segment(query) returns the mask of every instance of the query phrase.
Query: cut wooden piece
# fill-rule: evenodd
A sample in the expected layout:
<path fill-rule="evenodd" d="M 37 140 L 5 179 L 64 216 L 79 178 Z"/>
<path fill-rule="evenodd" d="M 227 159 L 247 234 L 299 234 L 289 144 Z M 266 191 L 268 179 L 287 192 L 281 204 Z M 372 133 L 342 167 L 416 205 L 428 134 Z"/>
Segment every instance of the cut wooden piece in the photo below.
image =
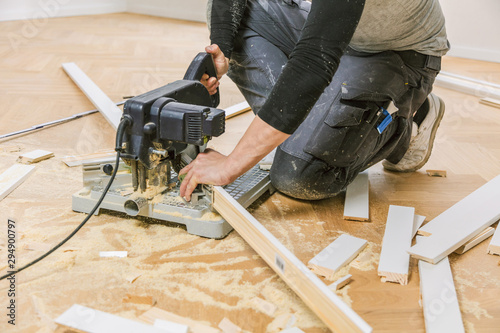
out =
<path fill-rule="evenodd" d="M 277 309 L 276 305 L 256 296 L 252 301 L 260 311 L 271 317 L 273 316 Z"/>
<path fill-rule="evenodd" d="M 461 246 L 456 250 L 454 252 L 458 254 L 462 254 L 466 252 L 475 246 L 493 235 L 495 231 L 495 229 L 491 227 L 488 227 L 482 232 Z"/>
<path fill-rule="evenodd" d="M 425 329 L 427 333 L 458 332 L 456 333 L 464 332 L 464 328 L 456 292 L 450 265 L 447 257 L 435 265 L 419 260 L 418 265 L 420 280 L 420 290 L 423 308 L 425 325 Z M 417 236 L 417 245 L 421 240 L 423 236 Z"/>
<path fill-rule="evenodd" d="M 1 174 L 0 175 L 0 201 L 2 200 L 27 179 L 30 174 L 35 170 L 35 166 L 31 166 L 19 164 L 15 164 Z"/>
<path fill-rule="evenodd" d="M 335 332 L 372 332 L 371 327 L 333 292 L 293 254 L 285 247 L 265 228 L 221 187 L 215 186 L 213 190 L 213 206 L 239 234 L 266 262 L 330 329 Z"/>
<path fill-rule="evenodd" d="M 324 276 L 328 279 L 332 279 L 335 273 L 354 259 L 367 245 L 367 241 L 347 234 L 343 234 L 330 244 L 317 255 L 309 261 L 308 265 L 314 273 Z"/>
<path fill-rule="evenodd" d="M 64 70 L 73 81 L 78 86 L 105 118 L 113 128 L 115 130 L 116 130 L 120 122 L 122 115 L 122 111 L 117 106 L 75 63 L 64 63 L 62 66 Z"/>
<path fill-rule="evenodd" d="M 414 223 L 415 208 L 411 207 L 396 206 L 390 205 L 384 236 L 382 243 L 382 247 L 378 269 L 378 275 L 382 277 L 382 282 L 396 282 L 405 285 L 408 283 L 409 264 L 410 255 L 406 252 L 411 245 Z"/>
<path fill-rule="evenodd" d="M 158 319 L 164 320 L 180 324 L 189 326 L 190 332 L 195 333 L 219 333 L 220 330 L 200 323 L 191 319 L 183 317 L 161 309 L 154 307 L 140 315 L 139 319 L 151 324 L 154 324 L 155 320 Z"/>
<path fill-rule="evenodd" d="M 412 238 L 416 235 L 419 229 L 422 225 L 425 220 L 426 217 L 424 216 L 417 215 L 415 214 L 413 227 Z"/>
<path fill-rule="evenodd" d="M 488 254 L 496 255 L 500 255 L 500 227 L 497 226 L 496 230 L 490 243 L 488 247 Z"/>
<path fill-rule="evenodd" d="M 348 185 L 346 192 L 344 208 L 344 219 L 348 220 L 361 221 L 369 221 L 369 183 L 368 170 L 363 172 L 359 173 L 352 183 Z"/>
<path fill-rule="evenodd" d="M 221 322 L 219 323 L 218 327 L 225 333 L 239 333 L 242 331 L 240 327 L 239 327 L 233 323 L 228 319 L 227 318 L 223 318 Z"/>
<path fill-rule="evenodd" d="M 482 98 L 481 100 L 480 98 L 480 103 L 483 104 L 494 107 L 499 108 L 500 108 L 500 99 L 486 98 Z"/>
<path fill-rule="evenodd" d="M 36 163 L 43 160 L 48 159 L 54 156 L 54 153 L 49 151 L 41 150 L 35 150 L 30 152 L 23 154 L 19 156 L 17 162 L 24 164 L 29 164 Z"/>
<path fill-rule="evenodd" d="M 419 229 L 418 233 L 428 237 L 412 247 L 408 251 L 413 257 L 433 263 L 437 263 L 471 239 L 480 233 L 487 227 L 496 222 L 500 217 L 500 176 L 498 176 L 481 187 L 453 206 Z"/>
<path fill-rule="evenodd" d="M 154 327 L 160 328 L 166 331 L 165 333 L 188 333 L 189 330 L 189 326 L 176 323 L 164 320 L 158 319 L 156 319 L 154 323 Z"/>
<path fill-rule="evenodd" d="M 455 75 L 448 75 L 441 73 L 435 78 L 435 85 L 441 87 L 454 90 L 471 95 L 476 97 L 485 98 L 487 97 L 496 99 L 500 99 L 500 88 L 497 87 L 487 82 L 477 82 L 480 80 L 475 80 L 470 78 L 464 77 L 460 78 Z"/>
<path fill-rule="evenodd" d="M 347 274 L 347 275 L 339 279 L 333 283 L 329 285 L 329 288 L 334 291 L 338 290 L 342 288 L 346 285 L 352 280 L 352 276 L 351 274 Z"/>
<path fill-rule="evenodd" d="M 128 252 L 126 251 L 101 251 L 100 250 L 99 255 L 101 258 L 110 257 L 116 257 L 123 258 L 127 257 Z"/>
<path fill-rule="evenodd" d="M 79 166 L 88 163 L 96 163 L 103 162 L 116 159 L 116 152 L 112 149 L 107 149 L 109 150 L 104 150 L 96 152 L 96 153 L 80 155 L 76 156 L 67 156 L 61 160 L 69 167 Z"/>
<path fill-rule="evenodd" d="M 78 304 L 75 304 L 54 321 L 58 324 L 85 332 L 98 333 L 134 333 L 138 332 L 145 333 L 165 333 L 164 330 L 128 319 L 83 306 Z"/>
<path fill-rule="evenodd" d="M 225 119 L 229 119 L 243 113 L 248 111 L 252 109 L 251 108 L 248 103 L 248 102 L 245 101 L 232 106 L 225 109 Z"/>
<path fill-rule="evenodd" d="M 427 175 L 433 177 L 447 177 L 447 173 L 446 170 L 432 170 L 428 169 L 430 170 L 426 170 Z"/>

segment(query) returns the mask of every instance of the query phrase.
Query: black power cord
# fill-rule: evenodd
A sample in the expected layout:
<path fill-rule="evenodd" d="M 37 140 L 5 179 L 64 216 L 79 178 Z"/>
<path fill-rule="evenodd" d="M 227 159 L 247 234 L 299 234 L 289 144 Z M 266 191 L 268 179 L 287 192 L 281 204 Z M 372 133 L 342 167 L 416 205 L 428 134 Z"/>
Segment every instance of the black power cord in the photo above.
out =
<path fill-rule="evenodd" d="M 0 277 L 0 281 L 16 274 L 33 265 L 40 261 L 55 251 L 64 244 L 70 239 L 85 225 L 95 212 L 101 204 L 110 188 L 113 182 L 119 168 L 120 159 L 122 147 L 122 137 L 125 130 L 132 122 L 130 118 L 124 117 L 120 123 L 117 130 L 116 143 L 116 147 L 117 155 L 114 169 L 109 181 L 104 190 L 101 196 L 94 207 L 88 214 L 82 222 L 78 225 L 76 229 L 63 240 L 47 252 L 41 256 L 15 271 L 11 271 L 11 272 Z"/>

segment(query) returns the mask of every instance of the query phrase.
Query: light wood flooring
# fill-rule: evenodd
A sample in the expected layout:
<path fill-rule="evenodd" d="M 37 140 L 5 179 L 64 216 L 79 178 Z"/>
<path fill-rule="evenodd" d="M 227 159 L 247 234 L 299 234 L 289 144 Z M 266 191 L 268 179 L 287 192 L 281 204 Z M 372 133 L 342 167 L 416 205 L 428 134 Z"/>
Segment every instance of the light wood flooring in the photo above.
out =
<path fill-rule="evenodd" d="M 67 244 L 44 260 L 18 275 L 18 325 L 12 330 L 1 311 L 0 332 L 51 332 L 57 330 L 53 320 L 75 303 L 136 320 L 150 305 L 136 300 L 153 296 L 156 307 L 215 326 L 225 317 L 249 332 L 272 332 L 274 316 L 288 313 L 296 315 L 298 326 L 306 332 L 328 332 L 312 313 L 235 232 L 223 240 L 211 240 L 189 235 L 181 228 L 150 223 L 113 213 L 106 213 L 95 217 Z M 278 193 L 262 199 L 250 209 L 253 215 L 305 263 L 343 232 L 369 241 L 360 267 L 343 270 L 353 275 L 353 281 L 338 294 L 378 332 L 424 332 L 424 323 L 419 301 L 419 281 L 416 262 L 412 259 L 409 285 L 381 283 L 376 270 L 389 204 L 413 206 L 418 214 L 431 219 L 500 173 L 500 109 L 479 104 L 478 98 L 435 87 L 435 92 L 446 101 L 446 114 L 438 134 L 431 159 L 421 171 L 405 174 L 385 172 L 379 164 L 370 169 L 371 223 L 342 220 L 344 194 L 332 199 L 315 202 L 293 200 Z M 113 14 L 53 19 L 41 23 L 35 34 L 26 34 L 26 21 L 0 22 L 0 133 L 6 133 L 92 109 L 92 105 L 61 69 L 61 62 L 76 62 L 112 100 L 119 101 L 125 96 L 141 93 L 181 78 L 192 58 L 208 44 L 208 32 L 203 24 L 130 14 Z M 95 115 L 0 142 L 0 148 L 17 144 L 25 152 L 41 148 L 54 152 L 56 157 L 36 164 L 36 172 L 0 204 L 0 269 L 4 272 L 6 261 L 6 221 L 9 216 L 17 221 L 18 228 L 18 262 L 23 264 L 38 256 L 71 232 L 85 216 L 71 211 L 71 195 L 82 188 L 80 167 L 68 168 L 60 161 L 63 156 L 89 153 L 114 146 L 114 132 L 101 115 Z M 486 254 L 486 241 L 463 255 L 452 254 L 450 258 L 463 318 L 468 332 L 492 332 L 500 328 L 500 257 Z M 442 70 L 500 83 L 500 64 L 489 63 L 446 57 Z M 253 117 L 248 113 L 227 121 L 227 133 L 210 144 L 228 154 Z M 222 108 L 244 101 L 237 88 L 226 77 L 221 86 Z M 251 301 L 256 295 L 278 305 L 278 310 L 272 318 L 258 310 Z M 127 249 L 129 258 L 99 258 L 98 251 Z M 18 153 L 0 153 L 0 172 L 15 163 Z M 443 169 L 448 171 L 448 178 L 430 178 L 424 169 Z M 3 280 L 0 284 L 0 308 L 5 310 L 7 284 Z M 129 303 L 127 295 L 140 296 Z M 126 280 L 141 275 L 132 283 Z"/>

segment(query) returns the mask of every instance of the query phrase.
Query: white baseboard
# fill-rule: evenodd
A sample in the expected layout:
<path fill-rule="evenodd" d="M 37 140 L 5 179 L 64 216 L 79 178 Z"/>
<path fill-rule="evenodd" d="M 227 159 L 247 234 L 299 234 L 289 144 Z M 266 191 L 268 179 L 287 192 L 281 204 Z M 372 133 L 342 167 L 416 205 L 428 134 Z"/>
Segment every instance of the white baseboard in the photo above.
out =
<path fill-rule="evenodd" d="M 180 1 L 172 0 L 163 1 L 153 0 L 140 1 L 136 0 L 128 0 L 127 12 L 157 16 L 171 18 L 201 22 L 206 22 L 206 10 L 207 0 L 184 0 Z"/>
<path fill-rule="evenodd" d="M 23 20 L 39 20 L 41 21 L 48 18 L 86 15 L 103 14 L 122 12 L 127 11 L 127 3 L 123 0 L 92 1 L 74 0 L 55 0 L 42 2 L 36 1 L 25 1 L 24 6 L 11 6 L 11 8 L 5 8 L 0 11 L 0 21 Z M 51 5 L 42 5 L 45 3 Z"/>
<path fill-rule="evenodd" d="M 469 47 L 457 46 L 452 45 L 451 50 L 446 55 L 452 56 L 484 61 L 495 62 L 500 63 L 500 50 L 490 49 L 482 49 Z"/>

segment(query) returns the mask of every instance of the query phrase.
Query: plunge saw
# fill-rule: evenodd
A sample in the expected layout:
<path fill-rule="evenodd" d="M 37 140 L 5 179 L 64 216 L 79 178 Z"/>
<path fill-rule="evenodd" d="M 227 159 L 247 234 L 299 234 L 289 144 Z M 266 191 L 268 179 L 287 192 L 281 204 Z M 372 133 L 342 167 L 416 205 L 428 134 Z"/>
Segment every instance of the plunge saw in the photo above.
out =
<path fill-rule="evenodd" d="M 126 213 L 130 216 L 144 216 L 164 221 L 173 222 L 185 225 L 188 233 L 210 238 L 224 238 L 232 229 L 231 225 L 212 209 L 212 186 L 199 184 L 189 203 L 179 196 L 180 188 L 179 171 L 205 149 L 209 140 L 224 133 L 225 129 L 225 112 L 217 108 L 220 99 L 218 89 L 216 94 L 210 95 L 200 80 L 204 73 L 216 78 L 216 70 L 211 54 L 199 53 L 194 59 L 187 70 L 184 78 L 128 100 L 124 105 L 122 121 L 127 126 L 119 126 L 117 133 L 117 142 L 121 143 L 121 161 L 113 183 L 96 213 L 103 209 Z M 83 165 L 83 178 L 84 188 L 73 195 L 72 206 L 74 211 L 89 213 L 100 197 L 114 170 L 113 159 Z M 256 166 L 231 184 L 224 187 L 242 206 L 247 207 L 267 191 L 273 193 L 268 171 L 261 170 Z"/>

